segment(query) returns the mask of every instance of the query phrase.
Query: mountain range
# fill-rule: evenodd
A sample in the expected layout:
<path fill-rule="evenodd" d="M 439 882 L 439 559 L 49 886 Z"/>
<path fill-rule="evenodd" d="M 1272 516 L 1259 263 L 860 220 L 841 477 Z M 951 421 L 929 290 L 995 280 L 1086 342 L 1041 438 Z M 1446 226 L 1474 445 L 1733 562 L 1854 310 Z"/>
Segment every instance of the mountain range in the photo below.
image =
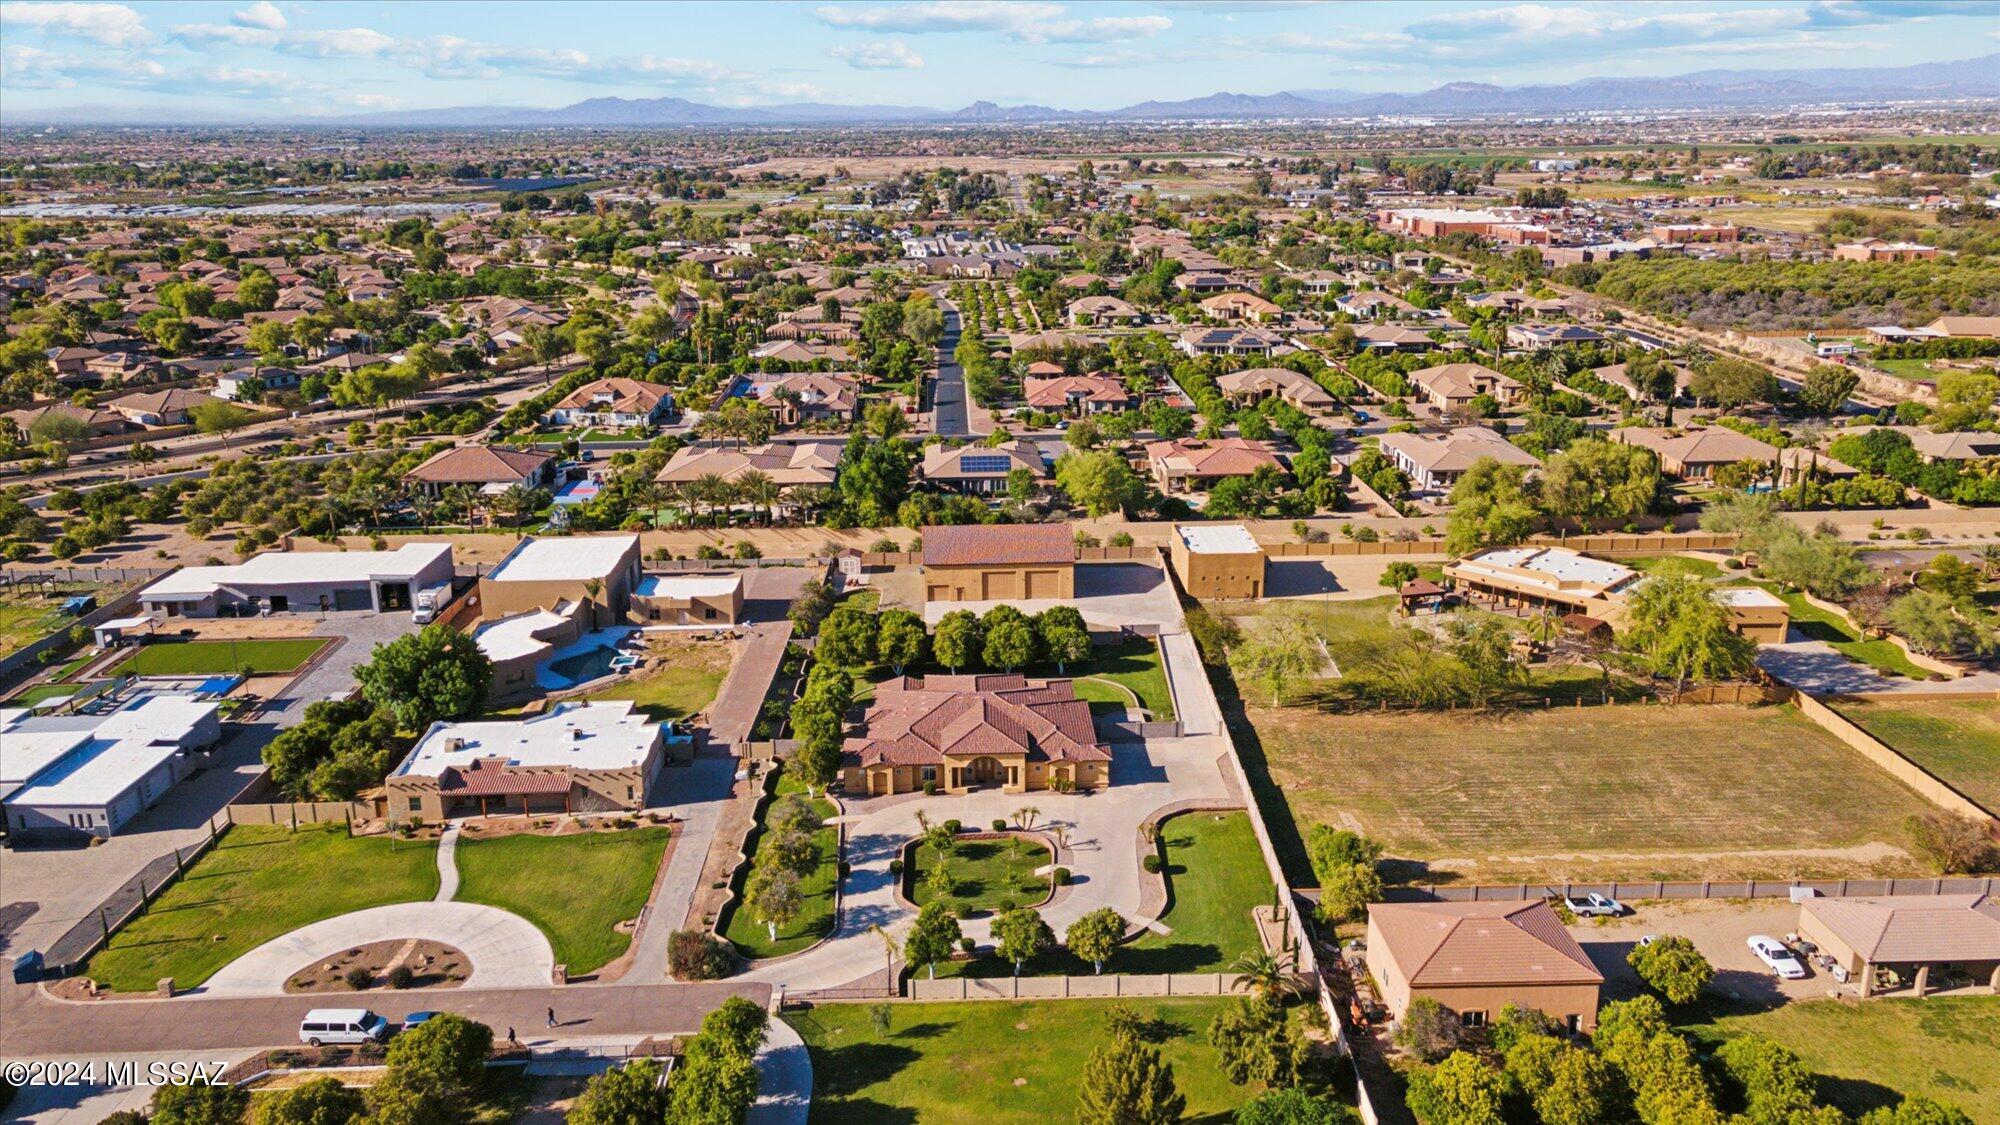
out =
<path fill-rule="evenodd" d="M 131 125 L 305 124 L 399 128 L 498 128 L 754 126 L 866 124 L 946 124 L 1192 120 L 1249 120 L 1502 114 L 1568 114 L 1588 112 L 1752 108 L 1821 103 L 2000 99 L 2000 53 L 1963 60 L 1898 67 L 1775 71 L 1711 70 L 1659 78 L 1590 78 L 1566 85 L 1501 86 L 1457 81 L 1418 93 L 1372 93 L 1341 89 L 1301 89 L 1268 94 L 1219 93 L 1183 100 L 1142 102 L 1109 111 L 1069 110 L 1037 105 L 1004 107 L 984 100 L 956 110 L 912 106 L 799 103 L 749 107 L 716 106 L 677 97 L 638 99 L 600 96 L 560 107 L 470 106 L 382 112 L 334 117 L 247 117 L 231 120 L 209 113 L 85 106 L 26 112 L 8 124 Z"/>

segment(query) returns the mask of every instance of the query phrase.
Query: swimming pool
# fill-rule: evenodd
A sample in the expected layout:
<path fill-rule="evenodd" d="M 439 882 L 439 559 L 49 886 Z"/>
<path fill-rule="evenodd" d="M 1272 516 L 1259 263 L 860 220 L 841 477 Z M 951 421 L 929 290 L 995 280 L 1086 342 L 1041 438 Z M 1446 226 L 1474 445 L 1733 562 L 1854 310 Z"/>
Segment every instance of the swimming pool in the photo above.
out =
<path fill-rule="evenodd" d="M 545 672 L 566 682 L 569 687 L 611 674 L 613 661 L 620 655 L 616 646 L 606 645 L 595 647 L 548 662 L 544 667 Z"/>

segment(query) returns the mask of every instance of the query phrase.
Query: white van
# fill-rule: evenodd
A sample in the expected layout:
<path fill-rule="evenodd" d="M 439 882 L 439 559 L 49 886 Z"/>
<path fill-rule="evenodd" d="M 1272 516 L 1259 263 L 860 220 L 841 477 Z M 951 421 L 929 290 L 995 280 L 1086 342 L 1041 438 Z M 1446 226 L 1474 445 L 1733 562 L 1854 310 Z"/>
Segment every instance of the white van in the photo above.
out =
<path fill-rule="evenodd" d="M 299 1041 L 315 1046 L 327 1044 L 357 1044 L 386 1041 L 389 1030 L 388 1022 L 381 1016 L 365 1009 L 315 1009 L 308 1012 L 300 1024 Z"/>

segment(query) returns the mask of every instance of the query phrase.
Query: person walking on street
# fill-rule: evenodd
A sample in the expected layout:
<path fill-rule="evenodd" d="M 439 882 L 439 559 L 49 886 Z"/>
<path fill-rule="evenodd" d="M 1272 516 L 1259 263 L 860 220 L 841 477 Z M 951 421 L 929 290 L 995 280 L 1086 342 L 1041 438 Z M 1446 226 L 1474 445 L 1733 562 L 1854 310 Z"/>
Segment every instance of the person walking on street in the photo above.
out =
<path fill-rule="evenodd" d="M 507 1040 L 511 1046 L 519 1046 L 519 1042 L 514 1027 L 509 1026 L 507 1033 Z"/>
<path fill-rule="evenodd" d="M 552 1028 L 557 1027 L 555 1014 L 553 1008 L 549 1007 L 547 1010 L 547 1027 Z"/>

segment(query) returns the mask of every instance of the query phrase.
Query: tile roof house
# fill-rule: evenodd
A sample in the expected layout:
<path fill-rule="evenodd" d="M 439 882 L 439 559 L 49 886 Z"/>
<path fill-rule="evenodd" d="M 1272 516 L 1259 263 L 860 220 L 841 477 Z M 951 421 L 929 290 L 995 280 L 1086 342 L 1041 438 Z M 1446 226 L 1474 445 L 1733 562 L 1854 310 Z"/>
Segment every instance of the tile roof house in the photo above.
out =
<path fill-rule="evenodd" d="M 853 375 L 844 373 L 799 373 L 790 375 L 766 377 L 752 382 L 749 391 L 756 401 L 774 413 L 781 425 L 796 425 L 806 420 L 851 420 L 859 407 L 860 393 Z"/>
<path fill-rule="evenodd" d="M 196 406 L 223 401 L 205 392 L 184 388 L 172 388 L 164 390 L 131 393 L 109 401 L 105 406 L 121 415 L 133 424 L 153 428 L 185 425 L 189 420 L 189 414 Z"/>
<path fill-rule="evenodd" d="M 1188 355 L 1271 355 L 1284 343 L 1283 338 L 1270 331 L 1254 328 L 1224 327 L 1191 328 L 1182 333 L 1175 343 L 1178 348 Z"/>
<path fill-rule="evenodd" d="M 1801 902 L 1798 933 L 1831 957 L 1864 997 L 1877 992 L 1876 969 L 1889 967 L 1921 997 L 1931 985 L 1931 967 L 1951 965 L 1969 971 L 1976 987 L 2000 992 L 2000 900 L 1980 893 L 1880 898 L 1810 898 Z"/>
<path fill-rule="evenodd" d="M 1284 473 L 1285 465 L 1270 449 L 1267 443 L 1240 438 L 1190 439 L 1148 442 L 1145 451 L 1149 469 L 1161 491 L 1168 494 L 1207 490 L 1217 480 L 1232 477 L 1248 477 L 1267 466 Z"/>
<path fill-rule="evenodd" d="M 842 754 L 844 786 L 850 794 L 888 794 L 922 790 L 927 783 L 952 794 L 993 786 L 1007 792 L 1102 787 L 1110 782 L 1111 751 L 1097 735 L 1088 702 L 1077 698 L 1068 680 L 1036 681 L 1017 674 L 902 677 L 879 685 L 863 719 L 863 734 L 845 739 Z"/>
<path fill-rule="evenodd" d="M 553 426 L 574 426 L 579 425 L 627 428 L 653 425 L 671 413 L 673 406 L 672 391 L 665 386 L 627 378 L 608 378 L 594 381 L 578 388 L 557 402 L 550 410 L 548 421 Z"/>
<path fill-rule="evenodd" d="M 1925 326 L 1948 337 L 1990 338 L 2000 336 L 2000 316 L 1941 316 Z"/>
<path fill-rule="evenodd" d="M 1605 338 L 1602 334 L 1584 326 L 1572 324 L 1522 323 L 1510 325 L 1507 330 L 1506 343 L 1511 348 L 1534 349 L 1562 344 L 1602 342 Z"/>
<path fill-rule="evenodd" d="M 1048 378 L 1031 377 L 1024 380 L 1024 401 L 1027 406 L 1038 410 L 1059 411 L 1079 414 L 1122 411 L 1133 405 L 1133 397 L 1120 380 L 1104 376 L 1075 376 L 1064 375 Z"/>
<path fill-rule="evenodd" d="M 1686 479 L 1709 479 L 1718 467 L 1743 461 L 1774 462 L 1779 451 L 1767 443 L 1724 427 L 1709 427 L 1684 430 L 1649 427 L 1623 427 L 1607 431 L 1610 440 L 1651 449 L 1660 457 L 1663 472 Z"/>
<path fill-rule="evenodd" d="M 454 485 L 469 485 L 484 491 L 498 492 L 513 486 L 529 489 L 548 487 L 553 481 L 554 456 L 548 452 L 483 445 L 467 445 L 442 450 L 404 474 L 403 479 L 432 495 Z"/>
<path fill-rule="evenodd" d="M 1256 294 L 1240 291 L 1228 291 L 1205 298 L 1198 303 L 1206 316 L 1227 321 L 1250 321 L 1262 323 L 1283 319 L 1283 309 L 1273 302 Z"/>
<path fill-rule="evenodd" d="M 1539 469 L 1541 461 L 1493 430 L 1483 426 L 1457 427 L 1442 436 L 1403 432 L 1385 433 L 1380 439 L 1378 449 L 1410 478 L 1413 488 L 1419 491 L 1448 491 L 1480 458 L 1491 459 L 1502 463 Z"/>
<path fill-rule="evenodd" d="M 1438 348 L 1439 344 L 1423 331 L 1395 325 L 1359 324 L 1352 326 L 1358 348 L 1371 351 L 1422 353 Z"/>
<path fill-rule="evenodd" d="M 1017 439 L 997 446 L 964 445 L 948 448 L 936 445 L 926 447 L 922 467 L 922 478 L 933 484 L 972 494 L 991 494 L 1006 491 L 1009 475 L 1016 469 L 1026 469 L 1038 482 L 1049 477 L 1049 468 L 1038 444 L 1026 439 Z"/>
<path fill-rule="evenodd" d="M 1274 367 L 1259 367 L 1220 375 L 1216 381 L 1219 389 L 1226 398 L 1235 403 L 1253 404 L 1274 395 L 1308 413 L 1333 410 L 1338 404 L 1335 398 L 1310 377 L 1289 369 Z"/>
<path fill-rule="evenodd" d="M 1128 325 L 1140 323 L 1144 315 L 1129 303 L 1115 296 L 1100 295 L 1083 297 L 1070 302 L 1066 307 L 1065 316 L 1071 325 Z"/>
<path fill-rule="evenodd" d="M 782 487 L 833 485 L 843 446 L 834 442 L 801 442 L 742 448 L 687 446 L 677 451 L 654 478 L 661 483 L 684 484 L 711 474 L 733 482 L 754 471 L 762 473 Z"/>
<path fill-rule="evenodd" d="M 1576 1032 L 1593 1030 L 1603 976 L 1545 901 L 1377 903 L 1369 906 L 1366 945 L 1367 964 L 1393 1017 L 1401 1018 L 1415 998 L 1431 998 L 1455 1014 L 1468 1026 L 1485 1026 L 1507 1003 L 1543 1011 Z"/>
<path fill-rule="evenodd" d="M 64 418 L 71 419 L 85 426 L 93 437 L 125 432 L 130 425 L 124 416 L 114 411 L 98 408 L 79 407 L 67 402 L 57 402 L 11 411 L 0 415 L 0 419 L 12 424 L 16 433 L 25 439 L 34 440 L 34 428 L 45 419 Z"/>
<path fill-rule="evenodd" d="M 1477 363 L 1459 362 L 1424 368 L 1409 374 L 1409 381 L 1418 388 L 1424 400 L 1439 410 L 1467 406 L 1481 394 L 1489 395 L 1503 406 L 1510 404 L 1522 391 L 1522 384 L 1498 371 Z"/>

